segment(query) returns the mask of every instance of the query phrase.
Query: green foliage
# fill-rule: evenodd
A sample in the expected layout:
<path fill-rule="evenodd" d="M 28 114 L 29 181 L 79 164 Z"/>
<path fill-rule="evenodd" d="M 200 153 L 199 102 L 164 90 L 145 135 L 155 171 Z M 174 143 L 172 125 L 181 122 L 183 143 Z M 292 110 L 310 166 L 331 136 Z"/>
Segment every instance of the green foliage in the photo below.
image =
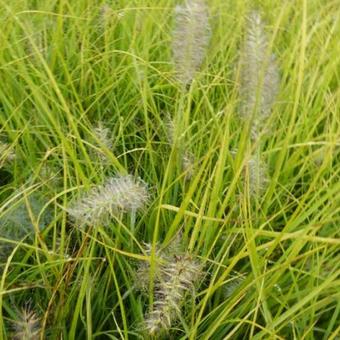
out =
<path fill-rule="evenodd" d="M 159 301 L 170 301 L 168 297 L 157 295 L 157 290 L 166 287 L 176 312 L 158 338 L 175 339 L 336 339 L 340 332 L 340 152 L 339 80 L 340 48 L 339 42 L 340 18 L 338 0 L 248 1 L 208 0 L 210 30 L 209 46 L 199 68 L 195 62 L 193 81 L 185 86 L 179 82 L 173 56 L 174 9 L 182 1 L 166 0 L 73 1 L 69 0 L 0 0 L 0 135 L 7 152 L 0 155 L 0 226 L 0 243 L 11 246 L 0 259 L 0 339 L 12 339 L 19 331 L 10 325 L 32 322 L 34 336 L 44 339 L 152 339 L 144 325 Z M 280 88 L 272 107 L 261 122 L 261 136 L 254 141 L 250 139 L 251 122 L 240 118 L 243 61 L 240 55 L 247 35 L 247 17 L 254 9 L 261 13 L 267 41 L 263 44 L 275 58 L 280 71 Z M 148 204 L 140 212 L 112 212 L 108 223 L 93 222 L 86 228 L 79 228 L 67 212 L 77 197 L 112 178 L 129 175 L 148 184 Z M 183 246 L 169 270 L 164 273 L 165 285 L 158 278 L 162 249 L 168 249 L 177 234 Z M 135 277 L 143 263 L 149 277 L 143 293 L 136 288 Z M 201 275 L 190 277 L 195 283 L 188 284 L 191 262 L 200 265 Z M 258 160 L 264 160 L 264 172 L 250 173 Z M 260 185 L 265 172 L 265 185 L 252 186 L 251 175 Z M 189 260 L 186 272 L 180 261 Z M 180 290 L 168 289 L 167 281 Z M 181 279 L 173 281 L 173 272 Z M 145 243 L 151 244 L 146 252 Z"/>

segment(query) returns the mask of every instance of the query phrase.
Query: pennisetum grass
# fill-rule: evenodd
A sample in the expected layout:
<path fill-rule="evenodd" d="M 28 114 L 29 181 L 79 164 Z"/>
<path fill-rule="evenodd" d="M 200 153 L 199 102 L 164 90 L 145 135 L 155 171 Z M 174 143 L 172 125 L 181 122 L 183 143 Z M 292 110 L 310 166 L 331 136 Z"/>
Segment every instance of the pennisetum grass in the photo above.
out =
<path fill-rule="evenodd" d="M 166 265 L 162 266 L 162 274 L 161 279 L 157 283 L 155 289 L 155 300 L 151 312 L 148 313 L 145 318 L 145 328 L 150 335 L 155 335 L 161 332 L 168 332 L 175 321 L 179 318 L 181 306 L 185 303 L 185 295 L 193 291 L 194 287 L 201 275 L 201 265 L 197 262 L 189 255 L 173 255 L 173 259 L 169 261 Z"/>
<path fill-rule="evenodd" d="M 156 263 L 154 301 L 151 311 L 146 313 L 145 318 L 144 330 L 149 334 L 153 336 L 168 332 L 173 325 L 175 321 L 179 319 L 181 312 L 181 308 L 185 302 L 188 294 L 192 294 L 194 289 L 203 273 L 202 263 L 192 257 L 191 255 L 180 249 L 183 248 L 180 243 L 178 236 L 168 247 L 162 250 L 157 247 L 156 252 L 157 259 Z M 139 267 L 136 276 L 136 287 L 146 294 L 149 287 L 150 265 L 143 263 Z M 151 246 L 147 244 L 145 250 L 147 255 L 151 255 Z"/>
<path fill-rule="evenodd" d="M 148 191 L 146 183 L 139 178 L 135 179 L 132 175 L 121 175 L 109 178 L 108 178 L 103 185 L 95 186 L 91 191 L 87 193 L 81 198 L 73 202 L 71 206 L 66 210 L 73 219 L 77 225 L 81 226 L 90 225 L 94 226 L 102 224 L 105 225 L 110 222 L 112 215 L 120 213 L 136 213 L 136 211 L 143 208 L 147 204 L 149 197 Z"/>
<path fill-rule="evenodd" d="M 24 306 L 18 313 L 17 318 L 13 323 L 13 340 L 37 340 L 40 338 L 41 326 L 41 321 L 40 319 L 32 308 L 28 306 Z"/>
<path fill-rule="evenodd" d="M 96 141 L 98 145 L 95 150 L 93 150 L 92 154 L 99 159 L 102 165 L 105 165 L 109 163 L 109 158 L 105 155 L 105 151 L 112 151 L 113 148 L 112 135 L 109 128 L 106 127 L 103 122 L 100 121 L 97 125 L 97 126 L 93 128 L 93 132 L 96 139 Z"/>
<path fill-rule="evenodd" d="M 9 144 L 4 143 L 0 142 L 0 168 L 4 166 L 7 163 L 14 161 L 16 157 L 16 155 L 15 153 Z"/>
<path fill-rule="evenodd" d="M 175 71 L 177 81 L 181 84 L 181 88 L 184 92 L 192 82 L 197 72 L 201 66 L 206 56 L 208 46 L 210 41 L 211 33 L 211 28 L 209 22 L 209 12 L 205 0 L 187 0 L 182 4 L 176 6 L 174 12 L 174 27 L 172 39 L 172 48 Z M 184 137 L 179 142 L 179 126 L 183 126 L 184 121 L 182 113 L 175 117 L 174 122 L 169 116 L 168 123 L 168 133 L 170 144 L 176 147 L 181 170 L 185 173 L 185 179 L 188 180 L 193 176 L 193 171 L 194 155 L 182 144 Z M 179 111 L 184 110 L 182 95 L 179 102 Z"/>
<path fill-rule="evenodd" d="M 199 0 L 71 1 L 0 0 L 0 135 L 0 242 L 0 339 L 215 339 L 338 339 L 340 328 L 339 279 L 340 275 L 339 242 L 340 161 L 339 156 L 339 71 L 340 57 L 338 0 L 261 1 L 257 12 L 250 1 Z M 234 82 L 232 69 L 238 59 L 239 68 Z M 30 300 L 32 304 L 21 310 L 21 302 Z M 152 185 L 152 205 L 149 187 L 140 177 Z M 168 133 L 158 133 L 164 124 Z M 181 231 L 180 239 L 170 242 Z M 169 112 L 168 121 L 163 113 Z"/>
<path fill-rule="evenodd" d="M 247 26 L 245 39 L 241 53 L 240 92 L 240 102 L 241 100 L 240 111 L 241 117 L 246 121 L 250 121 L 251 132 L 251 136 L 253 140 L 257 139 L 263 129 L 266 120 L 269 117 L 277 96 L 279 88 L 279 72 L 275 56 L 271 51 L 264 25 L 259 12 L 252 11 L 247 18 Z"/>
<path fill-rule="evenodd" d="M 185 86 L 191 83 L 197 71 L 201 65 L 206 55 L 211 33 L 209 22 L 208 8 L 204 0 L 185 0 L 184 4 L 175 6 L 175 28 L 173 34 L 173 45 L 172 47 L 176 73 L 176 77 L 181 84 Z"/>
<path fill-rule="evenodd" d="M 247 176 L 249 183 L 248 182 L 250 195 L 254 197 L 259 197 L 265 190 L 269 182 L 269 174 L 268 169 L 266 163 L 256 155 L 250 159 L 247 163 L 246 168 L 247 173 L 248 171 L 248 176 Z"/>
<path fill-rule="evenodd" d="M 248 178 L 250 194 L 254 197 L 258 197 L 264 190 L 269 182 L 269 173 L 266 164 L 261 155 L 260 146 L 260 138 L 276 100 L 280 85 L 279 70 L 275 59 L 275 55 L 271 52 L 265 27 L 259 12 L 253 11 L 247 16 L 247 28 L 241 55 L 240 88 L 239 86 L 240 98 L 240 114 L 242 118 L 250 128 L 250 136 L 251 142 L 256 143 L 254 154 L 248 162 Z"/>

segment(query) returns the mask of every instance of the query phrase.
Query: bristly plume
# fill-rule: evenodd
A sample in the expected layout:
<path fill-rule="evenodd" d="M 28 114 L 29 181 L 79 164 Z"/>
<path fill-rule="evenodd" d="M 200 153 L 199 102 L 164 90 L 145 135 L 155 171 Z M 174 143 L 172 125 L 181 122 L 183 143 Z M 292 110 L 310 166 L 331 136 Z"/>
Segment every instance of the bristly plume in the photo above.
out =
<path fill-rule="evenodd" d="M 178 318 L 181 312 L 181 308 L 185 302 L 187 293 L 192 292 L 202 274 L 203 265 L 183 250 L 183 246 L 181 242 L 181 235 L 179 235 L 165 248 L 161 249 L 157 245 L 156 254 L 156 260 L 153 279 L 155 283 L 154 300 L 153 310 L 146 314 L 144 328 L 150 335 L 155 335 L 169 330 L 172 325 Z M 136 288 L 140 289 L 143 293 L 148 293 L 148 289 L 150 284 L 150 264 L 145 262 L 140 265 L 136 275 Z M 147 256 L 151 254 L 151 246 L 147 244 L 146 249 Z"/>
<path fill-rule="evenodd" d="M 245 41 L 241 55 L 241 67 L 240 90 L 241 102 L 240 113 L 242 118 L 247 121 L 251 120 L 251 134 L 253 139 L 257 139 L 260 132 L 263 128 L 264 123 L 270 114 L 278 93 L 280 80 L 278 67 L 274 55 L 269 50 L 269 46 L 266 33 L 259 12 L 251 12 L 248 18 L 248 24 Z"/>
<path fill-rule="evenodd" d="M 4 143 L 0 142 L 0 169 L 6 162 L 10 162 L 15 160 L 16 156 L 15 154 L 9 145 Z"/>
<path fill-rule="evenodd" d="M 110 22 L 113 20 L 114 12 L 112 8 L 107 4 L 103 4 L 100 9 L 99 22 L 99 27 L 103 30 L 104 30 L 108 27 Z"/>
<path fill-rule="evenodd" d="M 176 140 L 175 131 L 175 126 L 174 122 L 169 113 L 166 113 L 165 119 L 166 133 L 167 138 L 170 145 L 175 145 L 175 138 Z"/>
<path fill-rule="evenodd" d="M 197 262 L 189 255 L 185 254 L 186 255 L 173 255 L 173 259 L 163 266 L 163 274 L 161 280 L 156 284 L 155 291 L 155 299 L 152 311 L 146 315 L 145 324 L 147 330 L 150 335 L 154 335 L 163 331 L 168 331 L 175 320 L 177 320 L 180 313 L 180 309 L 184 302 L 186 293 L 192 291 L 194 287 L 194 285 L 201 275 L 201 265 Z"/>
<path fill-rule="evenodd" d="M 185 179 L 187 180 L 189 180 L 193 177 L 195 169 L 194 164 L 195 160 L 194 156 L 191 152 L 187 151 L 183 153 L 182 160 L 182 169 L 185 173 Z"/>
<path fill-rule="evenodd" d="M 143 208 L 148 202 L 149 196 L 147 184 L 139 178 L 136 179 L 132 175 L 118 176 L 108 179 L 104 184 L 94 188 L 82 198 L 73 203 L 73 205 L 67 210 L 78 226 L 105 224 L 109 223 L 111 215 L 121 212 L 135 212 L 138 210 Z"/>
<path fill-rule="evenodd" d="M 102 123 L 104 122 L 99 122 L 97 126 L 97 127 L 94 128 L 94 132 L 99 141 L 109 149 L 113 148 L 112 147 L 112 140 L 111 135 L 109 128 L 105 127 L 106 126 Z"/>
<path fill-rule="evenodd" d="M 41 168 L 40 171 L 39 176 L 40 174 L 40 180 L 43 182 L 47 182 L 52 186 L 55 188 L 61 187 L 63 183 L 62 181 L 62 177 L 60 174 L 61 170 L 57 168 L 58 167 L 54 165 L 49 163 L 44 163 Z"/>
<path fill-rule="evenodd" d="M 14 330 L 13 339 L 18 340 L 37 340 L 40 338 L 41 324 L 40 319 L 37 315 L 30 307 L 26 306 L 18 313 L 18 319 L 13 322 L 13 326 Z"/>
<path fill-rule="evenodd" d="M 99 142 L 99 148 L 104 147 L 109 150 L 112 150 L 113 146 L 112 139 L 112 134 L 108 128 L 101 122 L 99 122 L 97 126 L 93 130 L 96 137 Z M 106 163 L 108 160 L 104 152 L 100 149 L 99 149 L 95 152 L 98 157 L 102 163 Z"/>
<path fill-rule="evenodd" d="M 205 56 L 211 35 L 211 31 L 209 23 L 209 19 L 208 8 L 204 0 L 186 0 L 185 4 L 176 6 L 175 11 L 175 28 L 173 34 L 173 54 L 178 81 L 184 85 L 190 84 L 194 77 L 196 72 L 201 65 Z"/>
<path fill-rule="evenodd" d="M 248 175 L 249 191 L 251 196 L 255 196 L 259 198 L 259 196 L 265 191 L 267 186 L 269 182 L 269 174 L 268 167 L 260 157 L 255 156 L 249 160 L 247 164 L 248 168 Z"/>
<path fill-rule="evenodd" d="M 107 4 L 103 4 L 100 9 L 100 14 L 103 20 L 107 20 L 109 17 L 113 15 L 113 11 L 111 7 Z"/>
<path fill-rule="evenodd" d="M 35 230 L 34 224 L 38 217 L 40 216 L 38 228 L 42 230 L 52 222 L 53 218 L 53 214 L 50 208 L 44 209 L 44 202 L 41 197 L 36 194 L 33 194 L 27 197 L 27 201 L 23 199 L 19 202 L 13 202 L 9 208 L 4 212 L 0 218 L 0 235 L 4 238 L 13 241 L 19 241 L 27 237 L 31 240 Z M 0 241 L 0 259 L 6 259 L 8 255 L 14 247 L 12 243 L 7 243 L 4 241 Z M 13 195 L 18 196 L 17 191 Z"/>

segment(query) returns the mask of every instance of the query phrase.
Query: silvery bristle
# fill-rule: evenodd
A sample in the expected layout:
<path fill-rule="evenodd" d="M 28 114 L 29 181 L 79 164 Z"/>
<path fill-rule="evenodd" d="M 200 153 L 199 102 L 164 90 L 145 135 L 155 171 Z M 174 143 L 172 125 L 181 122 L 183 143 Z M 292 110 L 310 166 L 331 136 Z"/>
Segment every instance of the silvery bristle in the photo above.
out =
<path fill-rule="evenodd" d="M 84 225 L 90 225 L 105 224 L 109 223 L 110 217 L 114 214 L 121 212 L 135 212 L 145 206 L 148 201 L 149 197 L 147 186 L 145 182 L 138 178 L 136 179 L 130 175 L 118 176 L 110 178 L 103 184 L 94 188 L 82 198 L 73 203 L 73 204 L 68 210 L 68 212 L 77 224 Z"/>
<path fill-rule="evenodd" d="M 248 23 L 245 41 L 241 55 L 241 68 L 240 91 L 241 102 L 240 113 L 242 118 L 247 121 L 252 120 L 251 125 L 251 134 L 253 139 L 256 139 L 263 128 L 265 121 L 269 116 L 276 99 L 278 93 L 280 80 L 278 67 L 274 55 L 269 50 L 269 45 L 267 37 L 261 17 L 258 12 L 252 12 L 247 19 Z"/>
<path fill-rule="evenodd" d="M 180 83 L 184 85 L 190 84 L 203 61 L 205 57 L 211 34 L 209 19 L 208 8 L 203 0 L 187 0 L 185 4 L 176 6 L 175 11 L 175 28 L 173 34 L 173 46 L 172 46 L 177 78 Z"/>

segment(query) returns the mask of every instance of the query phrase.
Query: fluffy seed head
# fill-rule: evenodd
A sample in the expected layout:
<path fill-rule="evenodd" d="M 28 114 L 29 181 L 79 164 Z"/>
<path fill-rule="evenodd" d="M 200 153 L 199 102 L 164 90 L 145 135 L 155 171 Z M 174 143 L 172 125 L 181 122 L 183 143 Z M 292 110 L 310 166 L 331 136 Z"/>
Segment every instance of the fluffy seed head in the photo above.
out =
<path fill-rule="evenodd" d="M 75 202 L 73 204 L 68 210 L 68 212 L 78 225 L 89 225 L 106 224 L 109 222 L 111 215 L 121 212 L 134 212 L 144 207 L 148 201 L 149 197 L 146 183 L 138 178 L 136 179 L 130 175 L 118 176 L 108 179 L 104 184 L 94 188 L 82 198 Z"/>
<path fill-rule="evenodd" d="M 107 4 L 105 4 L 101 6 L 100 11 L 101 18 L 105 21 L 106 20 L 111 16 L 113 15 L 113 11 L 111 7 Z"/>
<path fill-rule="evenodd" d="M 269 181 L 269 177 L 267 165 L 260 158 L 255 156 L 249 160 L 247 164 L 248 168 L 248 173 L 249 191 L 251 196 L 258 196 L 264 192 L 267 186 Z"/>
<path fill-rule="evenodd" d="M 27 197 L 27 201 L 23 199 L 19 202 L 12 203 L 10 207 L 4 212 L 0 218 L 0 234 L 3 238 L 14 241 L 19 241 L 27 237 L 31 239 L 31 237 L 35 230 L 34 224 L 37 220 L 38 216 L 40 216 L 38 228 L 41 230 L 51 223 L 53 217 L 51 209 L 44 209 L 44 203 L 38 195 L 33 194 Z M 6 260 L 9 254 L 13 249 L 13 244 L 0 241 L 0 260 L 5 259 Z"/>
<path fill-rule="evenodd" d="M 99 141 L 109 149 L 113 148 L 112 147 L 112 143 L 110 130 L 101 122 L 99 122 L 97 126 L 97 127 L 94 128 L 94 132 Z"/>
<path fill-rule="evenodd" d="M 155 286 L 154 295 L 154 304 L 151 312 L 147 313 L 145 317 L 144 330 L 151 335 L 156 335 L 167 331 L 178 318 L 181 312 L 181 308 L 185 301 L 186 296 L 192 291 L 195 285 L 202 274 L 202 265 L 183 250 L 183 245 L 181 241 L 181 233 L 165 248 L 161 249 L 157 246 L 156 251 L 156 261 L 153 278 Z M 148 295 L 148 289 L 150 285 L 150 264 L 147 262 L 143 262 L 137 271 L 136 280 L 136 287 Z M 147 255 L 151 255 L 151 245 L 146 245 L 145 251 Z"/>
<path fill-rule="evenodd" d="M 8 144 L 0 142 L 0 168 L 7 162 L 11 162 L 15 160 L 16 156 L 14 152 Z"/>
<path fill-rule="evenodd" d="M 174 122 L 171 117 L 169 113 L 167 113 L 165 118 L 166 134 L 168 141 L 170 145 L 174 145 L 175 143 L 175 126 Z"/>
<path fill-rule="evenodd" d="M 108 128 L 104 126 L 103 122 L 99 122 L 97 126 L 97 127 L 94 128 L 94 133 L 96 137 L 96 138 L 99 142 L 99 148 L 104 147 L 109 150 L 112 150 L 113 146 L 112 139 L 112 134 Z M 104 163 L 108 161 L 108 160 L 106 156 L 100 148 L 98 151 L 97 149 L 95 153 L 102 163 Z"/>
<path fill-rule="evenodd" d="M 241 68 L 240 91 L 241 102 L 240 113 L 242 118 L 247 121 L 252 120 L 251 127 L 251 134 L 253 139 L 257 139 L 259 133 L 265 121 L 270 114 L 278 93 L 280 80 L 278 67 L 274 55 L 270 54 L 267 37 L 259 12 L 252 12 L 247 19 L 248 23 L 245 41 L 241 55 Z"/>
<path fill-rule="evenodd" d="M 186 255 L 174 255 L 172 260 L 162 267 L 162 275 L 159 281 L 157 282 L 155 292 L 155 300 L 152 311 L 146 315 L 145 322 L 145 327 L 150 335 L 155 335 L 161 332 L 169 330 L 173 322 L 177 319 L 180 314 L 181 307 L 185 300 L 185 294 L 193 289 L 195 283 L 201 275 L 202 266 L 189 255 L 185 254 Z"/>
<path fill-rule="evenodd" d="M 175 28 L 173 34 L 173 54 L 178 81 L 184 85 L 188 85 L 193 79 L 196 72 L 203 62 L 209 42 L 211 33 L 209 22 L 208 8 L 203 0 L 186 0 L 185 4 L 176 6 L 175 11 Z"/>
<path fill-rule="evenodd" d="M 47 182 L 51 185 L 56 188 L 60 187 L 62 184 L 62 178 L 60 175 L 60 170 L 55 166 L 51 164 L 46 163 L 41 167 L 40 174 L 40 178 L 43 182 Z"/>
<path fill-rule="evenodd" d="M 98 26 L 101 31 L 105 31 L 110 25 L 110 24 L 113 20 L 114 16 L 114 12 L 112 8 L 107 4 L 105 4 L 101 6 L 99 14 L 98 22 Z"/>
<path fill-rule="evenodd" d="M 40 318 L 37 317 L 36 313 L 29 308 L 30 307 L 26 307 L 21 309 L 18 319 L 13 324 L 14 331 L 14 335 L 13 339 L 18 340 L 38 340 L 39 338 L 41 328 L 40 323 Z"/>
<path fill-rule="evenodd" d="M 187 151 L 186 150 L 182 156 L 182 166 L 183 170 L 185 173 L 185 178 L 186 180 L 190 180 L 193 176 L 194 172 L 194 160 L 195 162 L 194 156 L 191 152 Z"/>

